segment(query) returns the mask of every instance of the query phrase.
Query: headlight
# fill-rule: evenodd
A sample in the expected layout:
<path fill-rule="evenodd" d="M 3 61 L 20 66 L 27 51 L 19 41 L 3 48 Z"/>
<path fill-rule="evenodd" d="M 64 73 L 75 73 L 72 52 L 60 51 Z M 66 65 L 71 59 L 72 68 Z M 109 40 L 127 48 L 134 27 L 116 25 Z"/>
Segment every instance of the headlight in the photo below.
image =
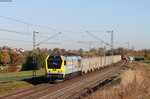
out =
<path fill-rule="evenodd" d="M 47 73 L 50 73 L 50 71 L 47 71 Z"/>
<path fill-rule="evenodd" d="M 58 71 L 58 73 L 62 73 L 62 71 Z"/>

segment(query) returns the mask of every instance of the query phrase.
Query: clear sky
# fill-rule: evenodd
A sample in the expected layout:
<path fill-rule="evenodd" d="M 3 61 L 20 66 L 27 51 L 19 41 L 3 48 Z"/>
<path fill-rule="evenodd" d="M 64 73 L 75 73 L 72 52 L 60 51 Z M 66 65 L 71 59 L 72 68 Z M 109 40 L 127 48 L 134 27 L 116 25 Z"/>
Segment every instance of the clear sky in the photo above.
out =
<path fill-rule="evenodd" d="M 16 22 L 2 17 L 0 17 L 0 29 L 4 29 L 29 33 L 29 35 L 19 34 L 20 33 L 5 32 L 0 30 L 0 46 L 7 45 L 13 47 L 29 49 L 33 48 L 32 47 L 32 31 L 37 31 L 40 33 L 36 35 L 39 35 L 49 37 L 53 36 L 59 32 L 61 32 L 61 34 L 45 42 L 50 44 L 42 44 L 38 47 L 45 48 L 53 48 L 57 47 L 71 49 L 77 49 L 82 48 L 86 50 L 89 48 L 89 42 L 92 42 L 91 46 L 96 48 L 106 46 L 103 43 L 89 35 L 84 31 L 88 31 L 97 37 L 101 39 L 106 42 L 110 43 L 110 34 L 105 31 L 114 30 L 114 44 L 115 48 L 120 46 L 127 48 L 127 43 L 125 42 L 130 42 L 130 49 L 133 45 L 137 49 L 150 49 L 149 42 L 150 44 L 150 0 L 12 0 L 12 2 L 0 2 L 0 16 L 5 16 L 14 19 L 26 22 L 33 24 L 43 26 L 51 28 L 49 29 L 43 28 Z M 36 39 L 38 43 L 43 41 L 48 38 L 41 38 L 37 36 Z M 27 41 L 29 42 L 22 42 Z"/>

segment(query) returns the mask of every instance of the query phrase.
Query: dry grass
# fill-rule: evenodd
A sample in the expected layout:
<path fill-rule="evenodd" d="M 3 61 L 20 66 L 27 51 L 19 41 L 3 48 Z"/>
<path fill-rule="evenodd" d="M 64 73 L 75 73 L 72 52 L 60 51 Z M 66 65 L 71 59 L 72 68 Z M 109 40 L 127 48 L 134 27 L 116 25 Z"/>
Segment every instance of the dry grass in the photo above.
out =
<path fill-rule="evenodd" d="M 6 65 L 8 66 L 0 66 L 0 73 L 3 72 L 7 72 L 8 71 L 8 67 L 10 66 Z"/>
<path fill-rule="evenodd" d="M 137 64 L 136 65 L 134 70 L 128 70 L 124 72 L 121 76 L 121 80 L 119 84 L 106 88 L 103 90 L 98 91 L 92 94 L 91 96 L 85 98 L 88 99 L 143 99 L 148 92 L 148 86 L 149 84 L 147 79 L 147 75 L 145 69 L 141 66 Z"/>

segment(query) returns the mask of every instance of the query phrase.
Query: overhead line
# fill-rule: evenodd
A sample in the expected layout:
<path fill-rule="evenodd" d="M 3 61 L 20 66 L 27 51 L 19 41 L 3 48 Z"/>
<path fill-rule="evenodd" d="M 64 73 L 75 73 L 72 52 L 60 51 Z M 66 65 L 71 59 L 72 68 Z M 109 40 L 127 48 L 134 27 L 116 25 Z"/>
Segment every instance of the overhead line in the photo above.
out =
<path fill-rule="evenodd" d="M 104 32 L 108 32 L 106 31 L 89 31 L 92 32 L 97 32 L 99 33 L 102 32 L 100 33 Z"/>
<path fill-rule="evenodd" d="M 6 19 L 14 21 L 20 23 L 28 25 L 31 25 L 36 27 L 40 27 L 48 29 L 52 29 L 51 30 L 53 29 L 48 27 L 43 26 L 30 23 L 18 20 L 4 16 L 0 15 L 0 17 Z M 55 30 L 54 28 L 53 30 Z"/>
<path fill-rule="evenodd" d="M 0 31 L 10 32 L 15 33 L 23 34 L 30 35 L 29 33 L 24 32 L 16 31 L 5 29 L 0 29 Z"/>
<path fill-rule="evenodd" d="M 4 40 L 11 41 L 16 41 L 28 43 L 32 43 L 32 41 L 19 40 L 15 39 L 10 39 L 0 38 L 0 40 Z M 45 44 L 62 44 L 60 43 L 42 43 Z"/>
<path fill-rule="evenodd" d="M 47 39 L 41 42 L 36 45 L 37 46 L 49 40 L 50 39 L 51 39 L 60 34 L 62 33 L 60 32 L 56 34 L 51 37 L 50 37 Z"/>
<path fill-rule="evenodd" d="M 27 41 L 14 39 L 10 39 L 0 38 L 0 40 L 2 40 L 13 41 L 26 42 L 31 43 L 33 41 Z"/>
<path fill-rule="evenodd" d="M 59 43 L 56 42 L 54 43 L 41 43 L 44 44 L 63 44 L 61 42 L 57 42 Z"/>
<path fill-rule="evenodd" d="M 29 25 L 31 23 L 29 23 L 22 21 L 14 19 L 4 16 L 2 16 L 0 15 L 1 18 L 3 18 L 14 21 L 20 23 Z"/>
<path fill-rule="evenodd" d="M 68 40 L 57 38 L 53 37 L 55 38 L 51 38 L 54 39 L 64 41 L 73 43 L 77 43 L 85 45 L 87 44 L 81 42 L 90 42 L 88 41 L 76 41 Z M 44 38 L 50 38 L 45 36 L 40 35 L 36 35 L 36 36 Z M 94 42 L 97 43 L 99 42 Z"/>
<path fill-rule="evenodd" d="M 103 43 L 104 43 L 109 46 L 110 46 L 108 43 L 99 38 L 87 31 L 86 31 L 88 34 L 95 38 L 99 40 Z"/>
<path fill-rule="evenodd" d="M 69 45 L 65 44 L 61 44 L 64 46 L 71 47 L 75 47 L 77 46 L 73 46 L 68 44 Z M 84 45 L 84 47 L 88 48 L 89 47 Z M 83 46 L 82 45 L 82 47 L 83 47 Z"/>
<path fill-rule="evenodd" d="M 51 38 L 54 39 L 64 41 L 69 42 L 78 43 L 78 41 L 67 40 L 58 38 L 53 37 L 55 38 Z M 36 35 L 37 37 L 48 38 L 50 38 L 45 36 L 40 35 Z"/>
<path fill-rule="evenodd" d="M 52 28 L 40 25 L 33 24 L 28 22 L 22 21 L 15 19 L 4 16 L 0 15 L 0 17 L 6 19 L 20 23 L 33 26 L 43 28 L 50 30 L 56 31 L 60 31 L 72 33 L 76 33 L 78 32 L 69 31 L 65 30 L 57 29 Z M 81 33 L 81 32 L 80 31 L 80 33 Z"/>

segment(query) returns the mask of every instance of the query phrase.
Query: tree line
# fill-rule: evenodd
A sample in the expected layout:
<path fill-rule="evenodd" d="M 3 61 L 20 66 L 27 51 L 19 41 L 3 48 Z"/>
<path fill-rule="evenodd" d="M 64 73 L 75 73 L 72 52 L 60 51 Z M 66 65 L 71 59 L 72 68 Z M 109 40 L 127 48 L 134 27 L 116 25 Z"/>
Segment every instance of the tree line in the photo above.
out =
<path fill-rule="evenodd" d="M 5 49 L 0 48 L 0 65 L 4 66 L 6 65 L 10 65 L 10 67 L 12 63 L 14 67 L 14 64 L 23 66 L 22 67 L 22 70 L 31 70 L 35 69 L 37 70 L 41 68 L 44 68 L 45 64 L 45 59 L 47 56 L 47 55 L 56 53 L 65 54 L 74 54 L 79 55 L 83 57 L 90 57 L 103 56 L 107 56 L 111 55 L 111 50 L 107 50 L 103 48 L 101 48 L 97 49 L 93 48 L 88 51 L 84 51 L 81 47 L 79 50 L 67 50 L 58 48 L 50 49 L 42 49 L 38 48 L 34 51 L 32 50 L 23 52 L 19 52 L 12 49 L 7 50 Z M 120 48 L 122 47 L 115 49 L 113 49 L 113 51 L 114 55 L 129 54 L 135 53 L 133 54 L 135 55 L 142 55 L 150 58 L 150 50 L 143 50 L 135 51 L 130 49 Z M 33 57 L 35 58 L 35 65 L 33 62 Z"/>

